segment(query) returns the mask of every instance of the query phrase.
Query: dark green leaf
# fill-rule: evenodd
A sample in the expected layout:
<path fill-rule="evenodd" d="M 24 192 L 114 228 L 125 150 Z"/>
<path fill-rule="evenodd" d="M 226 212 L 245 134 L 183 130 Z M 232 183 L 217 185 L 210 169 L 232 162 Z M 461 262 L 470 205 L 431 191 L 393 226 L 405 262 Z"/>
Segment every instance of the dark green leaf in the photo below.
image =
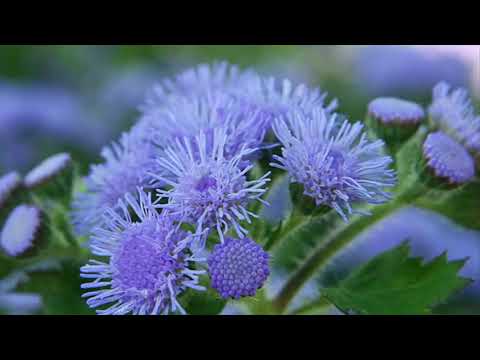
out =
<path fill-rule="evenodd" d="M 399 246 L 376 257 L 353 272 L 350 276 L 335 287 L 323 289 L 323 295 L 344 312 L 351 310 L 360 314 L 429 314 L 433 306 L 444 301 L 453 293 L 461 289 L 470 283 L 470 280 L 458 276 L 458 272 L 463 266 L 466 260 L 448 261 L 445 253 L 437 257 L 427 264 L 422 264 L 421 258 L 409 258 L 410 246 L 405 242 Z"/>
<path fill-rule="evenodd" d="M 188 289 L 182 298 L 181 303 L 184 308 L 189 315 L 216 315 L 220 313 L 225 306 L 227 301 L 221 298 L 210 286 L 208 279 L 207 280 L 205 276 L 201 281 L 201 285 L 205 286 L 208 289 L 205 291 L 199 291 L 192 289 Z"/>
<path fill-rule="evenodd" d="M 424 196 L 417 200 L 415 204 L 421 207 L 435 211 L 450 218 L 453 221 L 460 225 L 473 229 L 480 230 L 480 182 L 478 179 L 457 189 L 447 191 L 433 190 L 428 193 Z"/>

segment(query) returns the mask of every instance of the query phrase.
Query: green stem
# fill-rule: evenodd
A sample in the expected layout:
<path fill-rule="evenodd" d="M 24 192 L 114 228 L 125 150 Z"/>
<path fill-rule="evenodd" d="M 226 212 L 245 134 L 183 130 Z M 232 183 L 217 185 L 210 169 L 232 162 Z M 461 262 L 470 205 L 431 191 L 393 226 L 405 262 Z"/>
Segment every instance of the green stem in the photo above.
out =
<path fill-rule="evenodd" d="M 290 302 L 306 281 L 320 268 L 326 265 L 344 248 L 349 244 L 362 232 L 372 225 L 378 222 L 404 206 L 410 203 L 416 198 L 421 195 L 424 189 L 418 183 L 414 183 L 398 195 L 396 199 L 386 204 L 371 207 L 372 216 L 356 216 L 350 223 L 346 224 L 339 228 L 325 241 L 320 244 L 311 254 L 301 266 L 290 278 L 273 301 L 274 308 L 280 313 L 284 312 Z"/>

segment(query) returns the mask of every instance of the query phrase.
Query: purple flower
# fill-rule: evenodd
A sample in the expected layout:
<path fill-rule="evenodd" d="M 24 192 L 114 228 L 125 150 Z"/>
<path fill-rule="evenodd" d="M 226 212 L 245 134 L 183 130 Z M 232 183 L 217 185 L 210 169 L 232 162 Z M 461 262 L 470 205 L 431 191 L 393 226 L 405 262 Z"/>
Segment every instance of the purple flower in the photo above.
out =
<path fill-rule="evenodd" d="M 439 81 L 444 80 L 457 85 L 464 85 L 468 83 L 470 74 L 467 66 L 457 58 L 447 55 L 432 57 L 427 56 L 417 49 L 405 46 L 397 46 L 379 45 L 377 46 L 370 46 L 360 49 L 354 61 L 353 71 L 356 83 L 366 92 L 374 96 L 395 96 L 401 93 L 425 93 Z"/>
<path fill-rule="evenodd" d="M 327 106 L 326 101 L 328 94 L 317 88 L 310 88 L 303 84 L 295 85 L 288 79 L 279 80 L 272 77 L 267 78 L 259 77 L 255 77 L 249 82 L 246 89 L 238 89 L 236 95 L 239 101 L 250 107 L 257 109 L 272 119 L 291 111 L 298 110 L 308 112 L 317 107 L 323 107 L 326 112 L 332 112 L 337 108 L 338 104 L 336 99 L 332 100 Z"/>
<path fill-rule="evenodd" d="M 91 151 L 98 148 L 99 144 L 104 143 L 107 133 L 106 128 L 102 127 L 102 123 L 94 120 L 91 112 L 86 108 L 84 103 L 74 94 L 64 89 L 37 84 L 19 85 L 0 82 L 0 141 L 4 148 L 8 150 L 0 154 L 0 167 L 20 169 L 26 169 L 39 160 L 39 154 L 35 145 L 40 146 L 46 141 L 51 143 L 53 138 L 57 144 L 72 145 Z"/>
<path fill-rule="evenodd" d="M 175 137 L 198 135 L 199 131 L 204 131 L 221 126 L 227 129 L 227 133 L 233 141 L 231 154 L 237 149 L 241 143 L 256 147 L 261 144 L 273 118 L 293 109 L 300 109 L 307 111 L 315 106 L 324 106 L 327 94 L 317 89 L 311 89 L 302 84 L 295 86 L 288 80 L 278 81 L 273 78 L 265 78 L 250 70 L 241 71 L 237 66 L 222 62 L 211 65 L 203 64 L 182 73 L 175 78 L 165 80 L 153 90 L 142 109 L 143 115 L 137 128 L 148 137 L 153 136 L 157 144 L 165 146 Z M 330 111 L 336 109 L 337 103 L 335 99 L 325 108 Z"/>
<path fill-rule="evenodd" d="M 135 126 L 133 131 L 154 143 L 162 149 L 175 143 L 176 139 L 196 136 L 201 132 L 210 133 L 216 128 L 224 128 L 230 140 L 226 145 L 226 157 L 230 158 L 236 154 L 243 145 L 256 148 L 261 146 L 269 126 L 266 118 L 253 108 L 249 109 L 242 106 L 231 97 L 223 96 L 213 100 L 206 97 L 174 97 L 164 106 L 153 109 L 141 119 L 139 123 Z"/>
<path fill-rule="evenodd" d="M 227 237 L 223 244 L 216 244 L 208 259 L 209 274 L 211 279 L 211 285 L 224 299 L 231 298 L 237 299 L 247 296 L 254 296 L 257 290 L 261 288 L 270 274 L 268 253 L 263 250 L 262 247 L 249 238 L 240 239 L 235 239 Z"/>
<path fill-rule="evenodd" d="M 98 314 L 122 315 L 127 314 L 152 315 L 185 312 L 177 298 L 188 288 L 203 290 L 204 288 L 198 285 L 198 276 L 206 271 L 195 269 L 195 263 L 204 260 L 197 257 L 189 248 L 196 237 L 181 229 L 180 224 L 174 223 L 174 218 L 165 213 L 159 214 L 151 203 L 151 197 L 139 189 L 138 200 L 128 194 L 120 201 L 121 215 L 115 209 L 108 209 L 105 214 L 104 226 L 95 229 L 90 245 L 93 255 L 108 258 L 104 261 L 92 260 L 81 268 L 81 277 L 95 280 L 82 284 L 82 289 L 90 289 L 83 296 L 88 298 L 87 303 L 90 307 L 95 308 L 110 304 L 106 309 L 96 310 Z"/>
<path fill-rule="evenodd" d="M 230 160 L 225 157 L 226 147 L 229 141 L 224 129 L 217 128 L 213 131 L 210 142 L 204 131 L 194 138 L 188 138 L 178 139 L 173 147 L 166 149 L 164 154 L 158 161 L 161 168 L 171 173 L 171 177 L 156 176 L 158 180 L 163 181 L 171 187 L 167 190 L 158 189 L 159 200 L 168 199 L 168 203 L 163 203 L 156 205 L 182 217 L 185 221 L 197 225 L 197 232 L 215 227 L 222 241 L 224 235 L 232 226 L 241 239 L 248 232 L 240 225 L 241 221 L 251 222 L 251 217 L 258 217 L 247 209 L 248 205 L 255 200 L 262 202 L 261 196 L 266 192 L 265 185 L 269 180 L 269 173 L 256 180 L 248 180 L 246 174 L 254 166 L 244 159 L 257 150 L 243 146 Z"/>
<path fill-rule="evenodd" d="M 236 92 L 240 89 L 245 89 L 251 81 L 259 77 L 252 69 L 242 70 L 237 65 L 231 65 L 224 61 L 211 64 L 201 64 L 182 72 L 174 78 L 165 79 L 159 84 L 154 87 L 147 97 L 146 102 L 142 108 L 145 114 L 164 106 L 172 97 L 184 96 L 189 97 L 196 97 L 205 95 L 209 98 L 217 96 L 222 96 Z"/>
<path fill-rule="evenodd" d="M 403 125 L 406 124 L 417 124 L 422 120 L 425 115 L 424 110 L 416 103 L 397 98 L 387 97 L 379 97 L 369 103 L 368 108 L 369 115 L 385 124 L 395 123 Z"/>
<path fill-rule="evenodd" d="M 392 162 L 391 157 L 382 155 L 383 141 L 377 140 L 372 142 L 367 139 L 366 134 L 362 133 L 363 125 L 359 123 L 351 124 L 346 120 L 342 122 L 337 119 L 337 115 L 326 112 L 319 107 L 307 114 L 300 111 L 291 112 L 284 118 L 280 118 L 275 121 L 273 128 L 277 137 L 283 145 L 282 156 L 273 155 L 276 162 L 270 165 L 288 171 L 291 182 L 303 184 L 304 194 L 313 198 L 318 206 L 325 205 L 336 210 L 346 222 L 349 215 L 354 213 L 369 214 L 365 212 L 352 209 L 352 204 L 357 203 L 377 204 L 387 202 L 390 198 L 390 194 L 384 191 L 384 187 L 393 187 L 396 181 L 394 170 L 387 168 Z"/>
<path fill-rule="evenodd" d="M 19 256 L 25 253 L 34 246 L 38 239 L 41 226 L 41 212 L 36 206 L 22 204 L 18 206 L 11 212 L 6 221 L 0 234 L 0 244 L 7 255 L 14 257 Z"/>
<path fill-rule="evenodd" d="M 462 184 L 472 180 L 475 174 L 475 164 L 473 159 L 463 146 L 441 131 L 429 134 L 423 145 L 423 154 L 427 162 L 427 167 L 438 177 L 446 180 L 451 184 Z"/>
<path fill-rule="evenodd" d="M 480 116 L 475 114 L 472 102 L 466 89 L 460 88 L 454 90 L 445 82 L 441 82 L 434 87 L 433 92 L 433 97 L 432 102 L 429 108 L 429 114 L 434 124 L 445 132 L 452 135 L 454 138 L 476 154 L 480 154 Z"/>
<path fill-rule="evenodd" d="M 76 232 L 81 235 L 89 234 L 93 227 L 100 224 L 105 209 L 114 208 L 119 200 L 127 193 L 135 194 L 138 186 L 148 188 L 151 180 L 149 173 L 155 172 L 156 166 L 155 158 L 156 150 L 153 144 L 143 141 L 132 133 L 124 133 L 118 143 L 114 143 L 109 147 L 105 147 L 102 151 L 102 156 L 106 162 L 91 167 L 90 173 L 86 179 L 86 191 L 77 193 L 72 204 L 72 217 Z"/>

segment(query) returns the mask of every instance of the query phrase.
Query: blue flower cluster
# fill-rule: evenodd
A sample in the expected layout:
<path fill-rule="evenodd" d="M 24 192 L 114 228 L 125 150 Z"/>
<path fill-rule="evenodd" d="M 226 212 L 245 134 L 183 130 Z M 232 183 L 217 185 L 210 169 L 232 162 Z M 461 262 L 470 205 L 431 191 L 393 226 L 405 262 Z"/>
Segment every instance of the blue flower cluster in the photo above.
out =
<path fill-rule="evenodd" d="M 102 308 L 96 311 L 101 314 L 161 314 L 185 312 L 180 296 L 187 289 L 201 290 L 199 276 L 207 272 L 223 298 L 253 296 L 258 288 L 262 287 L 269 273 L 268 254 L 248 236 L 249 226 L 258 215 L 252 206 L 259 202 L 268 205 L 263 198 L 270 180 L 270 171 L 259 175 L 257 161 L 274 152 L 272 165 L 287 172 L 291 181 L 302 184 L 306 195 L 314 199 L 316 204 L 335 209 L 346 222 L 352 213 L 365 213 L 354 208 L 359 203 L 379 204 L 391 198 L 385 189 L 395 185 L 395 173 L 389 167 L 393 159 L 382 153 L 383 141 L 368 139 L 360 123 L 352 123 L 336 113 L 337 101 L 326 102 L 327 95 L 318 89 L 262 76 L 250 69 L 242 70 L 223 61 L 210 65 L 203 64 L 185 71 L 173 78 L 161 81 L 148 95 L 138 122 L 115 143 L 103 150 L 104 163 L 93 166 L 85 182 L 86 191 L 76 194 L 72 215 L 77 233 L 90 236 L 89 245 L 94 255 L 108 258 L 104 261 L 92 260 L 81 269 L 82 277 L 94 280 L 84 284 L 89 306 Z M 208 262 L 200 255 L 208 249 L 207 239 L 221 242 L 214 249 Z"/>

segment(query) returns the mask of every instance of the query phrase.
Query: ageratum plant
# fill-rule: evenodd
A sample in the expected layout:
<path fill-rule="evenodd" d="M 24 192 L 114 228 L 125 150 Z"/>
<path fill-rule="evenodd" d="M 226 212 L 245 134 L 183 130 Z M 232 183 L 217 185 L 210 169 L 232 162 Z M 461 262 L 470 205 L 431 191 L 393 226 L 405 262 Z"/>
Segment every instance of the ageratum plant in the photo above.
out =
<path fill-rule="evenodd" d="M 260 75 L 254 69 L 243 69 L 225 62 L 199 65 L 168 79 L 160 80 L 148 95 L 135 125 L 101 151 L 102 163 L 92 165 L 86 177 L 80 175 L 68 154 L 59 154 L 41 163 L 24 178 L 13 172 L 0 178 L 1 245 L 8 261 L 34 264 L 52 257 L 65 265 L 60 274 L 70 271 L 81 277 L 78 310 L 107 315 L 215 314 L 228 313 L 231 309 L 250 314 L 322 314 L 333 308 L 345 314 L 405 314 L 430 313 L 434 307 L 468 284 L 470 280 L 457 275 L 466 260 L 449 261 L 445 253 L 429 262 L 411 258 L 407 242 L 376 257 L 334 284 L 317 283 L 318 295 L 306 302 L 298 296 L 306 283 L 322 274 L 328 265 L 354 243 L 355 238 L 386 217 L 411 204 L 421 204 L 444 214 L 463 205 L 459 199 L 480 195 L 477 164 L 480 134 L 478 117 L 465 89 L 453 90 L 444 82 L 435 87 L 429 109 L 406 99 L 380 97 L 365 106 L 366 121 L 350 118 L 337 102 L 320 89 Z M 456 213 L 458 223 L 472 227 L 474 208 L 465 208 Z M 279 289 L 272 291 L 273 278 L 282 280 Z M 20 227 L 20 217 L 28 220 L 28 228 Z"/>

